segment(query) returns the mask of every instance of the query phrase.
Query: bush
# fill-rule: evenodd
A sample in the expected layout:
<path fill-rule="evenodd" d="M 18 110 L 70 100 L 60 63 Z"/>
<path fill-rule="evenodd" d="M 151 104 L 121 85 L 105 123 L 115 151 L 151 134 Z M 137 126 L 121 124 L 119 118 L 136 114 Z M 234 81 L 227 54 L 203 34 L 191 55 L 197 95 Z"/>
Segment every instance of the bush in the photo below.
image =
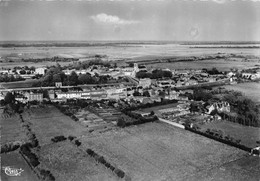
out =
<path fill-rule="evenodd" d="M 103 156 L 101 156 L 98 158 L 98 162 L 99 162 L 105 165 L 105 163 L 107 163 Z"/>
<path fill-rule="evenodd" d="M 52 137 L 51 141 L 56 143 L 57 142 L 63 141 L 67 139 L 66 137 L 62 136 L 57 136 L 53 138 Z"/>
<path fill-rule="evenodd" d="M 9 143 L 5 144 L 2 146 L 1 147 L 1 153 L 5 153 L 13 151 L 19 148 L 20 147 L 20 143 L 19 142 L 15 142 L 13 143 Z"/>
<path fill-rule="evenodd" d="M 34 167 L 38 166 L 40 163 L 38 160 L 37 156 L 33 153 L 31 152 L 30 148 L 30 144 L 26 144 L 22 145 L 20 149 L 21 153 L 25 155 L 28 159 L 29 163 Z"/>
<path fill-rule="evenodd" d="M 95 155 L 94 154 L 94 151 L 90 149 L 87 149 L 86 152 L 91 156 Z"/>
<path fill-rule="evenodd" d="M 72 141 L 77 137 L 73 136 L 68 136 L 68 138 L 71 142 Z"/>
<path fill-rule="evenodd" d="M 75 140 L 75 142 L 76 146 L 80 146 L 81 144 L 82 143 L 78 140 Z"/>
<path fill-rule="evenodd" d="M 42 169 L 40 171 L 40 176 L 41 176 L 43 180 L 51 181 L 55 181 L 55 177 L 50 173 L 50 171 Z"/>
<path fill-rule="evenodd" d="M 125 175 L 125 174 L 122 170 L 118 169 L 115 169 L 114 172 L 119 178 L 123 178 Z"/>

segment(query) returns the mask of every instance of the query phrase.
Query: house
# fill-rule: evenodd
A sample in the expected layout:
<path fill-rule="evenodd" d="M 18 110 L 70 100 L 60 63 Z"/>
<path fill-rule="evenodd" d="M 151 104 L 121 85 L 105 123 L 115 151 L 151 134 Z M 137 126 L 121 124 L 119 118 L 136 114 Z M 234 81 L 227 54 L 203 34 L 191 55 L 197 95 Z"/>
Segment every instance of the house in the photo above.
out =
<path fill-rule="evenodd" d="M 35 93 L 31 92 L 27 92 L 25 93 L 24 94 L 25 98 L 26 96 L 27 101 L 37 101 L 42 102 L 43 100 L 43 93 Z"/>
<path fill-rule="evenodd" d="M 171 80 L 160 80 L 162 81 L 157 81 L 157 86 L 163 88 L 167 87 L 171 87 L 172 86 L 172 82 L 174 81 Z"/>
<path fill-rule="evenodd" d="M 92 90 L 90 93 L 90 98 L 94 100 L 99 100 L 108 98 L 107 97 L 107 92 L 106 91 L 102 89 L 97 89 L 99 90 Z"/>
<path fill-rule="evenodd" d="M 150 87 L 152 83 L 151 79 L 149 78 L 143 78 L 145 79 L 140 79 L 139 82 L 139 86 L 142 86 L 143 88 Z"/>
<path fill-rule="evenodd" d="M 112 99 L 118 99 L 123 98 L 127 96 L 127 93 L 125 88 L 108 88 L 110 89 L 106 89 L 107 97 L 107 98 Z"/>
<path fill-rule="evenodd" d="M 35 74 L 44 75 L 45 74 L 45 70 L 48 69 L 44 67 L 40 67 L 35 69 Z"/>
<path fill-rule="evenodd" d="M 206 107 L 207 111 L 206 113 L 208 114 L 212 114 L 210 113 L 214 110 L 217 110 L 219 112 L 230 112 L 230 104 L 227 102 L 221 101 L 223 102 L 216 102 L 210 105 L 209 105 Z"/>
<path fill-rule="evenodd" d="M 81 98 L 81 93 L 83 92 L 74 91 L 72 92 L 58 92 L 56 93 L 57 99 L 70 99 L 77 98 Z"/>
<path fill-rule="evenodd" d="M 58 87 L 62 87 L 62 82 L 55 82 L 55 87 L 60 88 Z"/>
<path fill-rule="evenodd" d="M 121 72 L 125 74 L 125 76 L 128 76 L 135 77 L 136 73 L 139 72 L 138 64 L 136 63 L 134 63 L 134 67 L 129 67 L 121 68 Z"/>

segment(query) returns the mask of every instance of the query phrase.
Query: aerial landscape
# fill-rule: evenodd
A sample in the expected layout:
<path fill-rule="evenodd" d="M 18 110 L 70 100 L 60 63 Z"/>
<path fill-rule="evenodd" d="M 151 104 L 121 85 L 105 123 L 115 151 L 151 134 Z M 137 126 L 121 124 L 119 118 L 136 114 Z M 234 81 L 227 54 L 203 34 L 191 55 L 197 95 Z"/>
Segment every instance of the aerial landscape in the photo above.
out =
<path fill-rule="evenodd" d="M 220 0 L 198 1 L 167 0 L 111 1 L 73 1 L 17 1 L 1 0 L 0 5 L 0 98 L 1 181 L 8 181 L 139 181 L 224 181 L 260 181 L 260 10 L 260 1 L 238 1 Z"/>

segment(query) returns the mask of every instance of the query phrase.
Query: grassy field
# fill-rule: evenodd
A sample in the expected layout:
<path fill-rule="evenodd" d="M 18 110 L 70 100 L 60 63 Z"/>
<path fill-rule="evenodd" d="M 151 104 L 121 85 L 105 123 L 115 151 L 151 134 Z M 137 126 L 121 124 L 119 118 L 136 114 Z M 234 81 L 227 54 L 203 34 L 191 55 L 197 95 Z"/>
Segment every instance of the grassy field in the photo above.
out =
<path fill-rule="evenodd" d="M 259 181 L 260 175 L 259 169 L 260 167 L 260 161 L 259 157 L 256 157 L 248 156 L 223 165 L 221 167 L 217 167 L 210 170 L 209 171 L 200 173 L 200 174 L 189 177 L 187 180 L 194 181 L 203 181 L 214 180 L 233 181 L 247 181 L 245 180 L 252 181 Z"/>
<path fill-rule="evenodd" d="M 71 135 L 79 137 L 83 135 L 87 135 L 88 133 L 88 129 L 73 120 L 69 117 L 60 112 L 58 109 L 53 106 L 45 106 L 47 107 L 39 108 L 30 108 L 30 110 L 23 113 L 23 115 L 24 119 L 31 123 L 31 127 L 33 132 L 35 132 L 41 146 L 42 145 L 47 144 L 51 142 L 51 138 L 61 135 L 67 136 Z"/>
<path fill-rule="evenodd" d="M 209 129 L 213 129 L 222 130 L 224 135 L 231 135 L 229 136 L 236 138 L 234 139 L 239 139 L 241 140 L 241 144 L 251 147 L 253 147 L 260 146 L 260 145 L 255 142 L 260 140 L 260 128 L 244 126 L 232 122 L 224 121 L 212 121 L 214 122 L 207 123 L 200 126 L 202 130 L 202 131 L 206 131 L 209 127 Z"/>
<path fill-rule="evenodd" d="M 178 103 L 174 103 L 170 104 L 158 106 L 148 108 L 142 109 L 139 111 L 146 113 L 151 113 L 149 112 L 154 111 L 156 114 L 158 111 L 158 110 L 170 108 L 177 107 Z"/>
<path fill-rule="evenodd" d="M 209 171 L 214 168 L 216 168 L 245 156 L 245 152 L 240 150 L 212 140 L 196 134 L 191 133 L 185 130 L 179 129 L 163 123 L 148 123 L 142 125 L 130 127 L 117 131 L 105 133 L 99 136 L 88 138 L 81 138 L 82 146 L 86 148 L 91 148 L 101 155 L 108 159 L 108 161 L 124 171 L 130 176 L 132 180 L 184 180 L 194 174 L 197 174 Z M 222 178 L 214 178 L 220 180 Z"/>
<path fill-rule="evenodd" d="M 1 180 L 4 181 L 36 181 L 40 180 L 38 178 L 33 172 L 24 159 L 18 152 L 19 151 L 15 151 L 13 152 L 8 153 L 4 154 L 1 154 L 0 164 L 2 168 L 5 167 L 9 166 L 17 169 L 21 168 L 23 171 L 20 176 L 15 177 L 6 175 L 4 169 L 1 169 Z"/>
<path fill-rule="evenodd" d="M 180 62 L 162 63 L 152 64 L 147 65 L 147 68 L 164 68 L 166 67 L 170 69 L 200 69 L 205 68 L 210 69 L 214 67 L 221 71 L 228 71 L 232 68 L 237 68 L 240 70 L 250 67 L 252 67 L 256 65 L 260 65 L 260 63 L 252 61 L 253 62 L 246 62 L 239 60 L 234 61 L 232 60 L 228 60 L 221 59 L 217 60 L 204 60 L 200 61 Z"/>
<path fill-rule="evenodd" d="M 40 167 L 50 170 L 53 175 L 57 181 L 110 181 L 116 181 L 117 179 L 116 175 L 113 174 L 110 170 L 106 169 L 103 165 L 97 164 L 97 162 L 92 158 L 85 153 L 80 150 L 74 145 L 68 141 L 66 141 L 57 143 L 43 146 L 38 154 L 40 159 L 41 164 Z"/>
<path fill-rule="evenodd" d="M 4 144 L 10 142 L 19 141 L 24 142 L 28 141 L 25 130 L 22 127 L 19 116 L 18 114 L 14 115 L 10 117 L 4 114 L 2 114 L 1 116 L 0 114 L 1 126 L 1 131 L 0 129 L 1 135 L 1 144 Z"/>
<path fill-rule="evenodd" d="M 32 80 L 34 79 L 28 80 L 30 79 L 23 81 L 12 82 L 4 83 L 0 83 L 0 89 L 1 87 L 9 89 L 16 88 L 26 88 L 31 87 L 33 83 L 37 82 L 39 80 Z"/>
<path fill-rule="evenodd" d="M 245 83 L 229 85 L 224 86 L 226 89 L 231 90 L 239 91 L 245 94 L 245 95 L 258 103 L 260 103 L 260 82 L 247 82 L 249 83 Z"/>
<path fill-rule="evenodd" d="M 180 45 L 173 43 L 168 44 L 155 44 L 151 45 L 145 44 L 129 45 L 125 44 L 119 45 L 98 46 L 82 47 L 27 47 L 5 48 L 0 48 L 0 53 L 1 67 L 12 67 L 16 66 L 21 65 L 20 59 L 33 58 L 41 58 L 57 56 L 64 57 L 85 58 L 96 54 L 103 55 L 108 55 L 104 60 L 123 60 L 128 59 L 137 60 L 158 59 L 166 57 L 181 56 L 194 56 L 207 55 L 219 53 L 228 53 L 250 55 L 260 55 L 258 49 L 228 48 L 189 48 L 189 45 Z M 54 62 L 42 62 L 34 64 L 35 67 L 46 65 L 44 64 L 50 65 L 57 64 Z M 23 63 L 23 65 L 30 66 L 31 62 Z M 15 62 L 5 62 L 5 59 L 9 59 Z"/>

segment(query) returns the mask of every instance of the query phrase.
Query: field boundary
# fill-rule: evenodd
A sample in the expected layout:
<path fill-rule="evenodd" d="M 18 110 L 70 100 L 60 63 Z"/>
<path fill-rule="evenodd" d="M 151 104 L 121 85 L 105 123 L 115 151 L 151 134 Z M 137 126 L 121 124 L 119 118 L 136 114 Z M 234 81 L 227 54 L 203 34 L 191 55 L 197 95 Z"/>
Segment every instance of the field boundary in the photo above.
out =
<path fill-rule="evenodd" d="M 214 136 L 208 134 L 197 130 L 195 130 L 189 127 L 185 127 L 185 130 L 187 130 L 194 133 L 201 135 L 214 140 L 228 145 L 231 146 L 235 147 L 248 152 L 251 152 L 252 148 L 248 147 L 244 145 L 237 144 L 224 139 L 218 138 Z"/>
<path fill-rule="evenodd" d="M 159 121 L 164 122 L 168 124 L 172 125 L 178 128 L 185 129 L 185 128 L 186 127 L 181 124 L 173 122 L 170 121 L 162 118 L 159 118 Z"/>

